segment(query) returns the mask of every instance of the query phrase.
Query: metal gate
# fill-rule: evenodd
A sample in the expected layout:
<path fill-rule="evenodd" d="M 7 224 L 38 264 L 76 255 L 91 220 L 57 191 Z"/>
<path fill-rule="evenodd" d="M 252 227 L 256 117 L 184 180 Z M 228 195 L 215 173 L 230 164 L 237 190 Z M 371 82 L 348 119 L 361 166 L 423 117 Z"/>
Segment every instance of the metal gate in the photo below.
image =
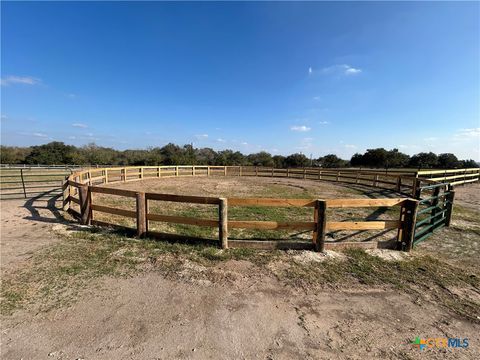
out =
<path fill-rule="evenodd" d="M 454 195 L 453 186 L 448 183 L 439 183 L 418 187 L 417 190 L 416 197 L 419 201 L 419 208 L 417 213 L 416 220 L 413 245 L 415 245 L 426 239 L 435 232 L 434 231 L 446 226 L 449 226 L 452 214 Z"/>

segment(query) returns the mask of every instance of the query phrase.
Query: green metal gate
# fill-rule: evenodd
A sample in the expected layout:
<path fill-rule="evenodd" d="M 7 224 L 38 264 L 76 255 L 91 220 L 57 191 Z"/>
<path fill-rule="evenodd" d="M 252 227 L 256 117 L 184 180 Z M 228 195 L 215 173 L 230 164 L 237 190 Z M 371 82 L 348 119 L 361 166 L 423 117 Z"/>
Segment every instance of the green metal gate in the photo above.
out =
<path fill-rule="evenodd" d="M 417 190 L 416 197 L 419 201 L 419 207 L 416 218 L 414 238 L 413 244 L 416 245 L 429 237 L 437 230 L 450 224 L 453 206 L 454 194 L 453 186 L 448 183 L 439 183 L 418 187 Z"/>

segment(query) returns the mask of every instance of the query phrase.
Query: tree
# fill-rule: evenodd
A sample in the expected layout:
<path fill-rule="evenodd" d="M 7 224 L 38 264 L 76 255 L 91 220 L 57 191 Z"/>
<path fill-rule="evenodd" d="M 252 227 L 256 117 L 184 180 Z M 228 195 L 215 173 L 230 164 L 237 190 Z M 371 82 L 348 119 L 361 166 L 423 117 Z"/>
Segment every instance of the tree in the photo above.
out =
<path fill-rule="evenodd" d="M 203 165 L 211 165 L 215 164 L 215 161 L 217 154 L 213 149 L 209 148 L 203 148 L 195 150 L 196 164 Z"/>
<path fill-rule="evenodd" d="M 440 168 L 449 169 L 456 168 L 461 166 L 461 164 L 458 159 L 454 154 L 450 153 L 443 153 L 438 156 L 438 165 Z"/>
<path fill-rule="evenodd" d="M 75 159 L 82 161 L 82 158 L 86 160 L 86 164 L 97 165 L 114 164 L 117 157 L 117 151 L 111 148 L 107 148 L 98 146 L 94 143 L 89 143 L 81 148 L 80 151 L 81 155 L 79 154 L 77 155 L 78 151 L 75 151 Z M 143 163 L 137 165 L 144 165 Z"/>
<path fill-rule="evenodd" d="M 310 165 L 310 160 L 303 154 L 299 153 L 295 153 L 290 155 L 286 157 L 284 163 L 286 167 L 306 167 Z"/>
<path fill-rule="evenodd" d="M 351 158 L 350 162 L 352 166 L 356 167 L 360 167 L 365 165 L 364 162 L 363 155 L 359 153 L 355 153 Z"/>
<path fill-rule="evenodd" d="M 0 163 L 5 164 L 20 164 L 25 163 L 25 160 L 31 151 L 31 148 L 14 147 L 4 146 L 0 146 Z"/>
<path fill-rule="evenodd" d="M 348 161 L 340 159 L 340 158 L 333 154 L 329 154 L 325 156 L 318 159 L 318 161 L 323 168 L 335 168 L 344 167 L 348 166 Z"/>
<path fill-rule="evenodd" d="M 38 146 L 33 146 L 31 151 L 29 155 L 24 159 L 27 164 L 40 164 L 44 165 L 63 164 L 73 164 L 73 154 L 76 149 L 74 146 L 66 145 L 62 142 L 50 142 L 50 143 Z"/>
<path fill-rule="evenodd" d="M 472 159 L 468 159 L 470 160 L 465 160 L 461 161 L 461 167 L 464 168 L 476 168 L 480 167 L 479 163 L 476 162 Z"/>
<path fill-rule="evenodd" d="M 409 163 L 409 166 L 421 169 L 422 168 L 434 168 L 438 166 L 438 159 L 437 155 L 431 152 L 427 153 L 423 152 L 412 156 Z"/>
<path fill-rule="evenodd" d="M 183 160 L 183 157 L 182 150 L 179 146 L 172 143 L 169 143 L 160 149 L 160 152 L 163 158 L 163 163 L 166 165 L 174 165 L 181 164 Z"/>
<path fill-rule="evenodd" d="M 383 167 L 381 168 L 387 167 L 388 163 L 388 151 L 383 148 L 377 148 L 375 149 L 367 149 L 367 150 L 363 156 L 363 158 L 364 166 L 373 167 Z"/>
<path fill-rule="evenodd" d="M 286 167 L 285 160 L 286 158 L 284 156 L 280 155 L 275 155 L 274 157 L 273 155 L 274 167 L 277 168 L 284 168 Z"/>
<path fill-rule="evenodd" d="M 389 168 L 401 168 L 407 166 L 409 162 L 410 158 L 410 156 L 401 152 L 399 152 L 399 150 L 395 148 L 387 152 L 387 162 L 386 167 Z"/>
<path fill-rule="evenodd" d="M 247 158 L 251 165 L 258 166 L 272 167 L 274 164 L 272 156 L 268 152 L 262 151 L 262 152 L 251 154 L 247 156 Z"/>

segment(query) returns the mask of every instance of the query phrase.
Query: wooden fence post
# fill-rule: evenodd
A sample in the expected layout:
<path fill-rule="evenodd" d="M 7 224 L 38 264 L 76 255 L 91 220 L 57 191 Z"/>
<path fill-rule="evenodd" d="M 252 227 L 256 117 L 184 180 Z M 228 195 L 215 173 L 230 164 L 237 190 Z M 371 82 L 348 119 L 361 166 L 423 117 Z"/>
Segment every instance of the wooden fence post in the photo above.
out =
<path fill-rule="evenodd" d="M 146 235 L 147 227 L 146 206 L 146 202 L 145 193 L 143 192 L 139 192 L 137 193 L 136 194 L 136 212 L 137 232 L 137 236 L 139 237 L 143 237 Z"/>
<path fill-rule="evenodd" d="M 27 198 L 26 190 L 25 185 L 23 171 L 23 169 L 20 169 L 21 178 L 22 182 L 23 191 L 24 193 L 24 197 Z"/>
<path fill-rule="evenodd" d="M 322 200 L 316 200 L 314 210 L 314 215 L 315 229 L 313 235 L 313 240 L 315 247 L 315 252 L 324 252 L 325 241 L 326 227 L 326 217 L 327 217 L 326 213 L 327 205 L 326 201 Z"/>
<path fill-rule="evenodd" d="M 412 186 L 412 197 L 419 200 L 420 198 L 420 190 L 419 192 L 420 185 L 420 181 L 418 178 L 418 173 L 417 176 L 414 178 Z M 418 191 L 418 195 L 417 193 Z"/>
<path fill-rule="evenodd" d="M 66 180 L 62 183 L 62 187 L 63 207 L 63 211 L 68 211 L 68 210 L 70 207 L 70 198 L 69 200 L 70 194 L 70 187 L 68 183 L 68 177 L 70 176 L 66 176 L 65 179 Z"/>
<path fill-rule="evenodd" d="M 207 177 L 210 176 L 210 166 L 207 166 Z"/>
<path fill-rule="evenodd" d="M 449 193 L 446 197 L 446 210 L 447 208 L 446 215 L 446 219 L 445 226 L 448 227 L 450 226 L 451 222 L 452 215 L 453 211 L 453 206 L 455 194 L 455 192 L 452 186 L 450 186 L 449 189 Z"/>
<path fill-rule="evenodd" d="M 398 176 L 397 181 L 396 187 L 396 191 L 399 192 L 401 191 L 401 176 Z"/>
<path fill-rule="evenodd" d="M 306 179 L 306 169 L 304 166 L 303 171 L 303 179 Z"/>
<path fill-rule="evenodd" d="M 339 181 L 340 171 L 337 171 L 336 176 L 336 182 L 338 182 Z"/>
<path fill-rule="evenodd" d="M 224 176 L 227 176 L 227 166 L 224 166 Z"/>
<path fill-rule="evenodd" d="M 220 239 L 222 249 L 228 249 L 228 203 L 226 198 L 220 198 L 219 209 L 219 241 Z"/>
<path fill-rule="evenodd" d="M 90 193 L 89 188 L 87 185 L 83 185 L 79 187 L 80 214 L 81 212 L 81 224 L 86 225 L 90 225 L 91 215 L 91 197 Z"/>
<path fill-rule="evenodd" d="M 177 165 L 175 168 L 175 176 L 179 176 L 179 168 Z"/>
<path fill-rule="evenodd" d="M 406 199 L 403 208 L 403 218 L 401 226 L 401 240 L 400 247 L 401 245 L 401 250 L 409 252 L 413 246 L 415 231 L 416 220 L 419 203 L 419 200 L 410 199 Z"/>
<path fill-rule="evenodd" d="M 123 177 L 123 182 L 126 182 L 127 175 L 126 168 L 124 168 L 122 169 Z"/>

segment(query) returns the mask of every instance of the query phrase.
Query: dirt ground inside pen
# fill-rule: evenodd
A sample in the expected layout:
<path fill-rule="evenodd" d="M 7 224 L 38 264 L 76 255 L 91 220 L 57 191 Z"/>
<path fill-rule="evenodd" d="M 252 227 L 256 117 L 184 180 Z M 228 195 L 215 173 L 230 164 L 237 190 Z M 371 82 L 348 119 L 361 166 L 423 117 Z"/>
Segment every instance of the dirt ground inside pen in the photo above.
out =
<path fill-rule="evenodd" d="M 142 240 L 125 239 L 102 233 L 91 233 L 63 218 L 57 200 L 41 201 L 10 200 L 1 202 L 1 249 L 2 303 L 1 324 L 1 359 L 371 359 L 478 359 L 480 355 L 480 313 L 476 312 L 480 303 L 478 262 L 480 237 L 480 186 L 472 185 L 455 189 L 458 217 L 454 217 L 452 227 L 438 232 L 409 254 L 379 250 L 371 254 L 393 259 L 401 272 L 403 264 L 429 254 L 475 280 L 468 284 L 449 284 L 440 289 L 435 281 L 422 283 L 413 281 L 431 268 L 426 264 L 416 266 L 410 290 L 403 285 L 397 287 L 378 281 L 335 282 L 336 277 L 349 278 L 350 274 L 340 274 L 334 266 L 353 254 L 329 252 L 325 255 L 306 251 L 291 251 L 271 254 L 261 252 L 238 254 L 234 257 L 221 257 L 216 250 L 198 250 L 193 256 L 186 247 L 145 246 Z M 374 189 L 348 188 L 327 183 L 315 183 L 279 180 L 271 192 L 272 197 L 283 194 L 285 187 L 292 188 L 294 198 L 313 193 L 321 197 L 396 197 L 396 194 L 376 194 Z M 241 197 L 254 196 L 262 191 L 262 178 L 234 184 L 218 182 L 213 188 L 206 179 L 189 179 L 182 183 L 181 193 L 195 195 L 213 195 L 219 191 L 228 196 L 242 188 Z M 469 348 L 433 348 L 422 351 L 410 344 L 416 338 L 469 338 Z M 162 183 L 150 181 L 142 183 L 144 191 L 178 192 L 178 181 L 164 179 Z M 316 281 L 315 269 L 328 264 L 330 279 L 326 283 Z M 445 291 L 454 303 L 449 306 L 439 302 L 439 291 Z M 471 304 L 463 311 L 455 311 L 455 301 Z M 342 272 L 360 273 L 357 264 Z M 373 261 L 372 271 L 384 262 Z M 132 182 L 124 186 L 133 189 L 139 185 Z M 452 251 L 464 238 L 467 243 Z M 196 254 L 204 254 L 201 262 Z"/>

